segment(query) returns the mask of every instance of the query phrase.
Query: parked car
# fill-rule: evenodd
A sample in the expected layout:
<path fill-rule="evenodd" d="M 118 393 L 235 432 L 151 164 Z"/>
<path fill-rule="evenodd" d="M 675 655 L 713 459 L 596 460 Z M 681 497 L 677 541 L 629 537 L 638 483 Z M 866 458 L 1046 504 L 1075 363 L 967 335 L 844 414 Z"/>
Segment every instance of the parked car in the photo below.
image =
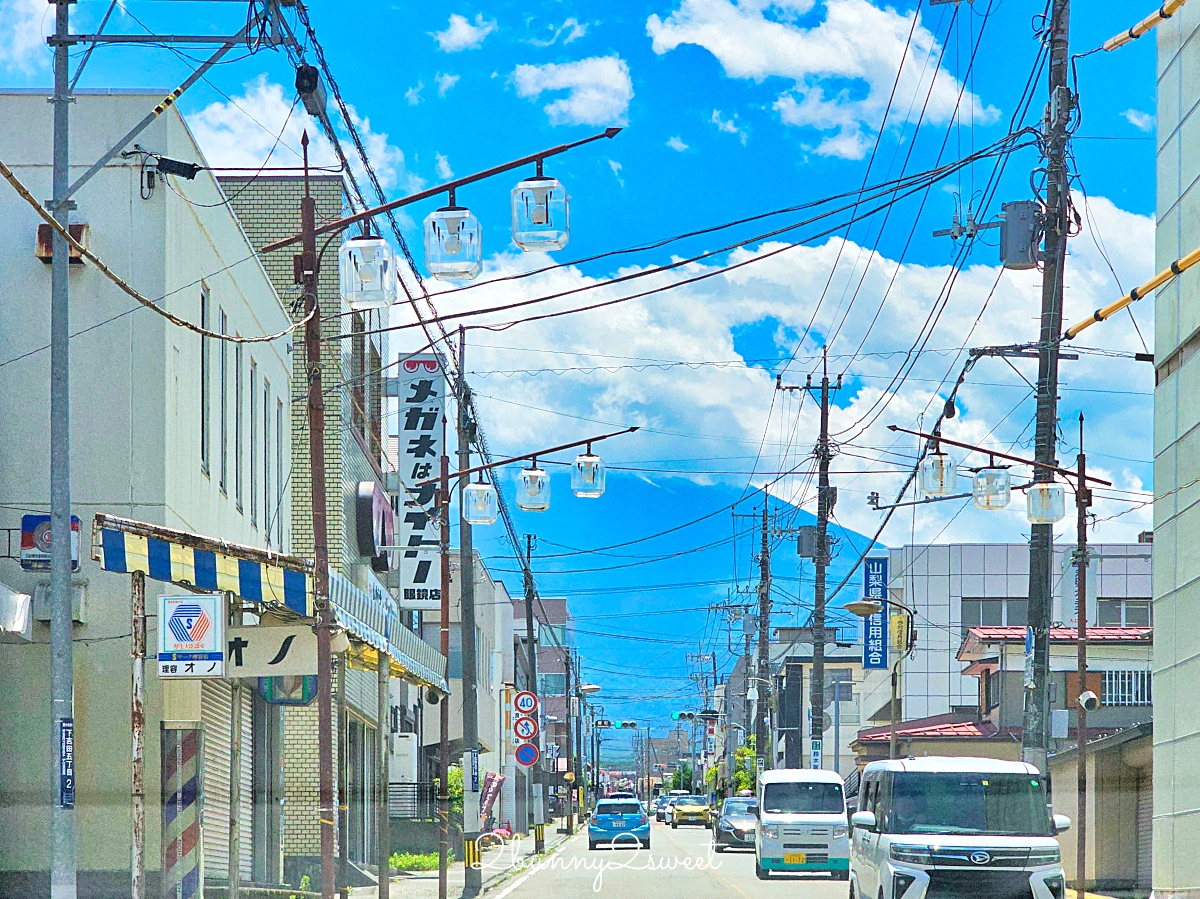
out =
<path fill-rule="evenodd" d="M 712 845 L 715 852 L 723 852 L 728 848 L 754 848 L 758 809 L 757 800 L 751 798 L 728 798 L 723 801 L 713 827 Z"/>
<path fill-rule="evenodd" d="M 698 824 L 705 827 L 709 826 L 711 819 L 711 810 L 706 797 L 695 795 L 675 797 L 673 804 L 670 822 L 673 829 L 678 827 L 682 824 Z"/>
<path fill-rule="evenodd" d="M 1057 835 L 1070 828 L 1070 819 L 1049 812 L 1044 779 L 1033 765 L 989 759 L 929 758 L 874 762 L 864 768 L 857 810 L 852 816 L 851 897 L 858 899 L 926 899 L 930 897 L 988 897 L 992 899 L 1061 899 L 1066 891 Z"/>
<path fill-rule="evenodd" d="M 603 845 L 608 848 L 650 848 L 650 822 L 645 809 L 637 799 L 615 799 L 607 798 L 599 801 L 588 823 L 588 836 L 589 850 L 594 850 Z"/>
<path fill-rule="evenodd" d="M 767 879 L 771 872 L 829 872 L 836 881 L 849 878 L 849 833 L 842 781 L 836 772 L 817 769 L 780 769 L 762 773 L 759 777 L 759 814 L 755 837 L 756 873 L 759 879 Z M 875 893 L 862 894 L 874 899 Z"/>

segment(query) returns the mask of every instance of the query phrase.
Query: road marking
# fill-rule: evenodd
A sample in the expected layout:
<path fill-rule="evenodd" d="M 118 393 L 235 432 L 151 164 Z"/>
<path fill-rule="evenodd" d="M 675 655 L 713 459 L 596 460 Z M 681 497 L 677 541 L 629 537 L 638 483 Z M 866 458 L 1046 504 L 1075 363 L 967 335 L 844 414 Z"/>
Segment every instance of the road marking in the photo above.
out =
<path fill-rule="evenodd" d="M 535 873 L 542 869 L 539 863 L 533 870 L 519 878 L 496 895 L 495 899 L 504 899 L 521 886 Z M 578 830 L 575 834 L 560 843 L 538 861 L 543 863 L 561 852 L 569 845 L 577 840 L 584 831 Z"/>

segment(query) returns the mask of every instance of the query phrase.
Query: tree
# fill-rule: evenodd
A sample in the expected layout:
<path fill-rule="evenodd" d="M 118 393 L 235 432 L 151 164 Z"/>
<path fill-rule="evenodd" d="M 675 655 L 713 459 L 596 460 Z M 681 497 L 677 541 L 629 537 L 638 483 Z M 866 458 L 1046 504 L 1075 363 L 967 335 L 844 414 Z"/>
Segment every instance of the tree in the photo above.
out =
<path fill-rule="evenodd" d="M 692 790 L 693 770 L 686 762 L 682 762 L 672 776 L 671 789 L 684 790 Z"/>
<path fill-rule="evenodd" d="M 744 745 L 735 750 L 734 766 L 731 776 L 731 791 L 735 795 L 742 790 L 756 791 L 757 775 L 756 753 L 754 747 L 754 737 L 750 736 Z"/>

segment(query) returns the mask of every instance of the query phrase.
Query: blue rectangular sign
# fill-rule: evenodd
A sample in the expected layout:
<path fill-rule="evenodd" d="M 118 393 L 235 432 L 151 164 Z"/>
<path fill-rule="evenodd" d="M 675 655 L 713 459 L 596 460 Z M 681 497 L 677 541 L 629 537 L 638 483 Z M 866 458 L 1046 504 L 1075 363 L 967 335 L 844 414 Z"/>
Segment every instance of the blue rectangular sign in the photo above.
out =
<path fill-rule="evenodd" d="M 872 670 L 887 669 L 888 665 L 887 612 L 887 602 L 888 558 L 867 558 L 864 562 L 864 575 L 863 594 L 864 598 L 880 602 L 884 606 L 881 611 L 864 619 L 863 668 Z"/>

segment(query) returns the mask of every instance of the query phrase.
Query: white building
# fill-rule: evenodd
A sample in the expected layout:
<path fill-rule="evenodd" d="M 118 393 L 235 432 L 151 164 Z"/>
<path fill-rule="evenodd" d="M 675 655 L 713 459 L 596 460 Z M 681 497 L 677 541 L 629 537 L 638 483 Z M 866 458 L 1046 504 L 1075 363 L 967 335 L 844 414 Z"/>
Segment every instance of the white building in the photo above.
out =
<path fill-rule="evenodd" d="M 92 515 L 105 512 L 262 548 L 289 549 L 290 502 L 285 488 L 290 441 L 290 371 L 286 339 L 249 345 L 205 340 L 138 305 L 89 263 L 71 267 L 71 447 L 73 512 L 82 522 L 80 569 L 72 579 L 79 599 L 75 630 L 75 696 L 79 895 L 127 892 L 130 875 L 130 578 L 101 571 L 89 554 Z M 77 193 L 73 221 L 87 224 L 86 244 L 132 286 L 173 313 L 215 331 L 250 336 L 282 331 L 292 322 L 210 172 L 150 186 L 142 157 L 116 157 Z M 48 512 L 50 267 L 36 255 L 39 219 L 24 201 L 5 184 L 0 194 L 0 455 L 0 527 L 20 530 L 23 514 Z M 48 882 L 50 742 L 48 627 L 41 613 L 27 645 L 0 645 L 0 715 L 6 736 L 0 756 L 0 896 L 44 893 Z M 147 893 L 156 890 L 160 853 L 159 721 L 200 720 L 205 728 L 203 854 L 208 875 L 223 879 L 228 870 L 230 754 L 231 680 L 188 681 L 165 686 L 151 673 L 146 680 Z M 279 746 L 279 709 L 243 690 L 241 844 L 235 848 L 243 880 L 277 878 L 280 832 L 275 772 L 252 762 Z M 37 198 L 50 196 L 52 113 L 45 91 L 0 92 L 0 157 Z M 161 93 L 80 92 L 71 110 L 71 173 L 75 178 L 161 101 Z M 154 152 L 187 162 L 203 160 L 177 109 L 170 107 L 137 140 Z M 43 596 L 50 573 L 23 571 L 15 559 L 0 559 L 0 581 L 34 597 Z M 151 580 L 147 605 L 170 588 Z M 150 619 L 149 644 L 156 644 L 155 619 Z"/>
<path fill-rule="evenodd" d="M 1021 544 L 909 545 L 889 551 L 889 595 L 917 611 L 918 643 L 914 654 L 903 666 L 901 714 L 905 720 L 920 719 L 956 710 L 978 708 L 978 678 L 963 674 L 964 664 L 956 657 L 969 628 L 976 626 L 1027 626 L 1028 599 L 1028 544 Z M 1092 545 L 1088 576 L 1088 624 L 1150 626 L 1151 543 Z M 1073 547 L 1056 546 L 1052 563 L 1052 623 L 1065 625 L 1075 623 L 1075 576 L 1072 563 Z"/>

